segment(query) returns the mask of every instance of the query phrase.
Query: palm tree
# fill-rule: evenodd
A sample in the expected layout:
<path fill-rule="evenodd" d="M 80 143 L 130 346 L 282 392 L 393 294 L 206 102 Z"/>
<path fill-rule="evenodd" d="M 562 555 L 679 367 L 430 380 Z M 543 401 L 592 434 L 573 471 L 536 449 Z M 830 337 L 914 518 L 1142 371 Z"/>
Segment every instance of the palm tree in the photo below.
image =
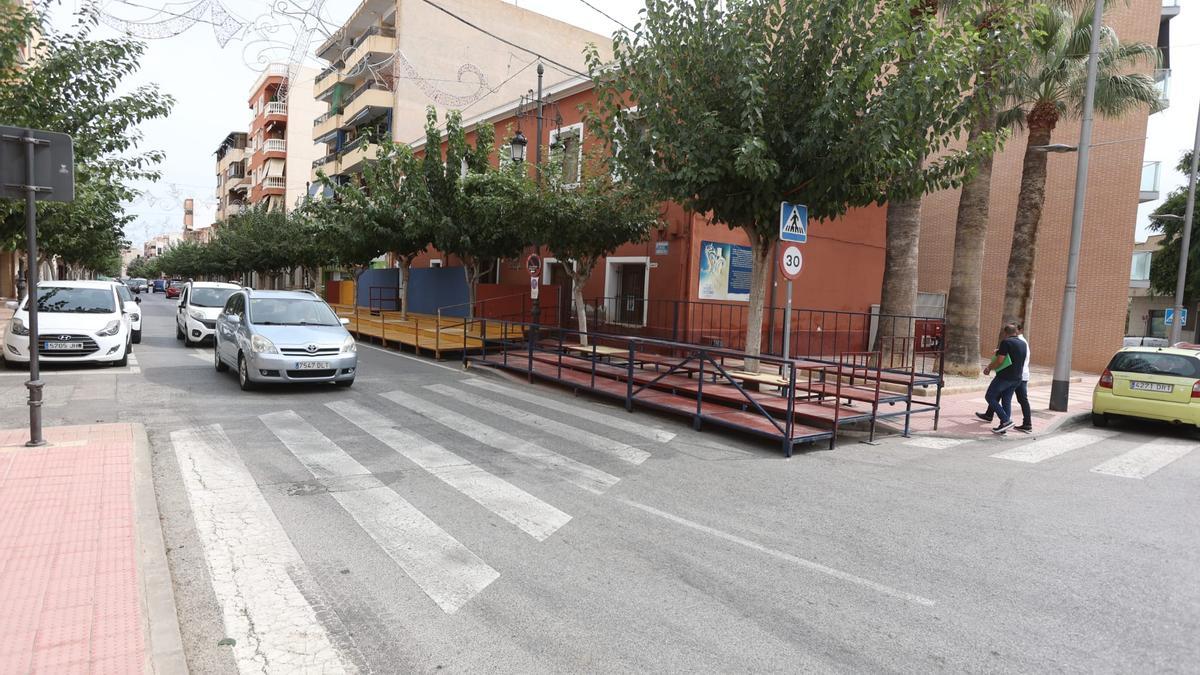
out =
<path fill-rule="evenodd" d="M 1000 125 L 1028 128 L 1028 134 L 1009 262 L 1002 322 L 1019 322 L 1025 319 L 1031 290 L 1039 224 L 1044 206 L 1048 156 L 1044 150 L 1058 122 L 1066 116 L 1077 116 L 1082 112 L 1089 49 L 1091 45 L 1093 10 L 1089 9 L 1074 17 L 1067 9 L 1059 7 L 1043 13 L 1036 35 L 1034 59 L 1027 70 L 1013 82 L 1011 97 L 1012 106 L 998 115 Z M 1095 99 L 1095 113 L 1108 117 L 1118 117 L 1143 105 L 1153 112 L 1161 109 L 1161 98 L 1152 78 L 1144 74 L 1126 72 L 1145 60 L 1158 64 L 1158 48 L 1145 43 L 1121 43 L 1114 31 L 1106 25 L 1101 36 Z"/>

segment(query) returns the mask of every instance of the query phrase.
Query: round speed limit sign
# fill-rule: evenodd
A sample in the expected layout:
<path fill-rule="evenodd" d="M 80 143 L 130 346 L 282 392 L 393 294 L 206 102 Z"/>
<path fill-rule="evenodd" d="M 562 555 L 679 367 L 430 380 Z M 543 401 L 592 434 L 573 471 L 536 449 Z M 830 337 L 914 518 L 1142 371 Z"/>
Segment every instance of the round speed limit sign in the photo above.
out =
<path fill-rule="evenodd" d="M 794 280 L 799 274 L 802 268 L 803 261 L 801 252 L 799 247 L 795 245 L 788 245 L 781 249 L 779 261 L 781 271 L 788 280 Z"/>

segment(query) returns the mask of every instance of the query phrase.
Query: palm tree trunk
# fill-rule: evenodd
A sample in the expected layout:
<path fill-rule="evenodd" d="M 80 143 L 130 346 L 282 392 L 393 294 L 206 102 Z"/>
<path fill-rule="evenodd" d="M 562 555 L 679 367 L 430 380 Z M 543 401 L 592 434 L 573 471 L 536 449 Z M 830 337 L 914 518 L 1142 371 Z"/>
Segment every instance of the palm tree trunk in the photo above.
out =
<path fill-rule="evenodd" d="M 945 372 L 977 378 L 980 373 L 980 352 L 979 329 L 982 269 L 988 220 L 993 159 L 990 155 L 980 161 L 975 176 L 962 187 L 957 217 L 951 283 L 947 304 Z M 969 134 L 972 140 L 995 129 L 995 116 L 990 116 Z"/>
<path fill-rule="evenodd" d="M 1039 226 L 1045 199 L 1045 187 L 1047 172 L 1047 152 L 1031 149 L 1049 144 L 1053 127 L 1031 125 L 1023 162 L 1023 168 L 1007 274 L 1006 290 L 1003 308 L 1003 323 L 1024 323 L 1031 292 Z"/>
<path fill-rule="evenodd" d="M 883 319 L 887 315 L 909 317 L 915 314 L 918 285 L 918 262 L 922 196 L 906 200 L 890 201 L 887 208 L 885 265 L 880 306 L 881 319 L 877 333 L 876 349 L 880 351 L 884 364 L 892 364 L 898 351 L 903 360 L 913 347 L 902 340 L 892 339 L 912 337 L 914 332 L 909 319 Z"/>

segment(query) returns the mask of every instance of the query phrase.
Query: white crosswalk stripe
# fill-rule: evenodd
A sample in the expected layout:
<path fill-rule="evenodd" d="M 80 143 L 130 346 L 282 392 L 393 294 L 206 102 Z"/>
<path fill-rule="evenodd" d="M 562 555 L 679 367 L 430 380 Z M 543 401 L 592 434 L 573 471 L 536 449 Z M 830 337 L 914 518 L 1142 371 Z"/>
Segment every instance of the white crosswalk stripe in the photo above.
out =
<path fill-rule="evenodd" d="M 172 432 L 171 437 L 224 625 L 224 634 L 240 636 L 232 648 L 237 667 L 242 672 L 353 672 L 350 662 L 342 658 L 296 582 L 306 576 L 304 563 L 225 433 L 218 425 Z M 311 582 L 303 584 L 308 588 L 316 586 Z"/>
<path fill-rule="evenodd" d="M 949 438 L 937 437 L 924 437 L 916 436 L 904 441 L 903 445 L 920 448 L 934 450 L 948 449 L 972 442 L 972 439 Z"/>
<path fill-rule="evenodd" d="M 1126 478 L 1143 479 L 1161 469 L 1187 455 L 1200 444 L 1195 441 L 1179 439 L 1157 439 L 1138 446 L 1091 469 L 1092 472 Z"/>
<path fill-rule="evenodd" d="M 1038 463 L 1057 456 L 1085 447 L 1114 436 L 1118 432 L 1093 429 L 1085 429 L 1067 433 L 1054 435 L 1025 444 L 991 455 L 994 458 L 1027 463 Z"/>
<path fill-rule="evenodd" d="M 407 459 L 484 507 L 542 542 L 571 519 L 567 514 L 436 444 L 408 430 L 398 429 L 389 419 L 353 402 L 333 402 L 325 405 Z"/>
<path fill-rule="evenodd" d="M 612 456 L 635 465 L 643 462 L 650 456 L 649 452 L 603 436 L 522 410 L 504 403 L 445 385 L 426 385 L 426 389 L 484 410 L 493 412 L 516 422 L 537 428 L 575 443 Z"/>
<path fill-rule="evenodd" d="M 583 489 L 600 494 L 619 481 L 617 477 L 479 422 L 466 416 L 420 398 L 400 391 L 394 391 L 380 395 L 398 404 L 479 442 L 512 454 L 556 473 L 565 480 Z"/>
<path fill-rule="evenodd" d="M 668 442 L 676 437 L 676 433 L 653 427 L 645 419 L 618 416 L 587 409 L 567 403 L 557 399 L 532 393 L 524 390 L 506 386 L 480 378 L 472 378 L 463 382 L 469 385 L 579 418 L 591 420 L 621 431 L 659 442 Z"/>
<path fill-rule="evenodd" d="M 287 411 L 259 416 L 264 424 L 317 479 L 356 477 L 360 489 L 329 493 L 430 598 L 448 614 L 452 614 L 499 577 L 499 573 L 370 473 L 367 469 L 294 412 Z"/>

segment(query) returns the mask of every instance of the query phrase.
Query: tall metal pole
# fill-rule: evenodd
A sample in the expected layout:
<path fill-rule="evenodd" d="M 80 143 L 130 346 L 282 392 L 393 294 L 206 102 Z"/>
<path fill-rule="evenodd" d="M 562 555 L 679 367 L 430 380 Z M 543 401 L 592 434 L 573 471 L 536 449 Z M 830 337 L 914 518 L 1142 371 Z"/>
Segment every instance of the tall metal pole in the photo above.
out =
<path fill-rule="evenodd" d="M 1053 375 L 1050 403 L 1050 410 L 1065 412 L 1068 408 L 1079 265 L 1094 113 L 1094 103 L 1103 15 L 1104 0 L 1096 0 L 1091 30 L 1091 43 L 1088 62 L 1085 96 L 1079 144 L 1070 242 L 1055 364 Z"/>
<path fill-rule="evenodd" d="M 544 65 L 539 61 L 537 68 L 537 116 L 535 146 L 535 167 L 537 182 L 540 191 L 542 181 L 542 144 L 543 122 L 543 83 Z M 540 297 L 534 296 L 531 302 L 532 321 L 535 326 L 535 340 L 536 338 L 536 328 L 540 323 Z M 533 244 L 534 254 L 540 258 L 540 243 L 535 235 Z M 541 269 L 539 272 L 538 282 L 540 286 Z"/>
<path fill-rule="evenodd" d="M 1198 109 L 1197 126 L 1192 154 L 1188 186 L 1188 194 L 1182 228 L 1182 243 L 1178 268 L 1177 282 L 1174 301 L 1174 309 L 1175 315 L 1171 330 L 1171 345 L 1180 342 L 1184 304 L 1184 292 L 1186 284 L 1187 268 L 1191 242 L 1191 234 L 1193 223 L 1197 178 L 1197 171 L 1200 166 L 1200 109 Z"/>
<path fill-rule="evenodd" d="M 28 280 L 27 287 L 29 330 L 30 378 L 26 384 L 29 394 L 30 439 L 26 446 L 40 446 L 46 444 L 42 432 L 42 403 L 43 383 L 40 378 L 39 357 L 38 296 L 39 272 L 36 227 L 35 146 L 37 142 L 31 131 L 26 131 L 24 138 L 26 171 L 25 189 L 26 193 L 26 267 Z"/>

